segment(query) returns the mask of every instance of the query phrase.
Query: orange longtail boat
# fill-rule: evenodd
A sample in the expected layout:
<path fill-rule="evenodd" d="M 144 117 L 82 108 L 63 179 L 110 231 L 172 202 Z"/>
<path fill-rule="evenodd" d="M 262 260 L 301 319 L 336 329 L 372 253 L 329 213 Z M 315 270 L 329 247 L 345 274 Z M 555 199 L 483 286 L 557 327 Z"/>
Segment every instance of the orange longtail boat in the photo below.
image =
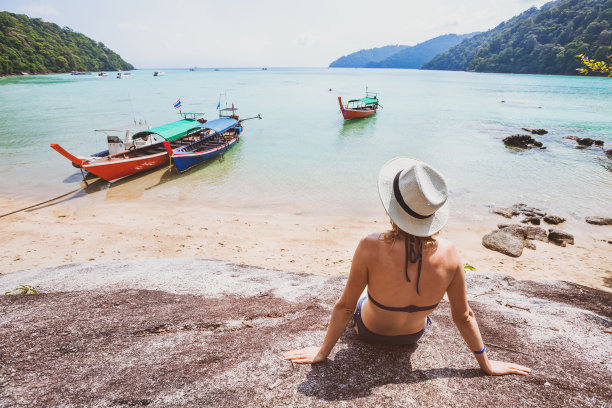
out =
<path fill-rule="evenodd" d="M 79 158 L 71 154 L 57 144 L 51 144 L 50 147 L 69 160 L 77 167 L 87 171 L 109 182 L 113 182 L 128 176 L 158 167 L 168 163 L 170 158 L 163 143 L 168 141 L 173 149 L 189 144 L 200 138 L 201 129 L 197 127 L 201 123 L 194 119 L 184 119 L 179 121 L 171 123 L 136 133 L 132 138 L 136 139 L 159 137 L 159 141 L 139 147 L 134 144 L 133 148 L 116 153 L 98 157 Z"/>
<path fill-rule="evenodd" d="M 374 115 L 379 107 L 379 101 L 376 93 L 368 92 L 366 90 L 366 97 L 359 99 L 349 100 L 346 105 L 343 105 L 341 97 L 338 97 L 338 99 L 344 120 L 348 120 L 368 117 Z"/>

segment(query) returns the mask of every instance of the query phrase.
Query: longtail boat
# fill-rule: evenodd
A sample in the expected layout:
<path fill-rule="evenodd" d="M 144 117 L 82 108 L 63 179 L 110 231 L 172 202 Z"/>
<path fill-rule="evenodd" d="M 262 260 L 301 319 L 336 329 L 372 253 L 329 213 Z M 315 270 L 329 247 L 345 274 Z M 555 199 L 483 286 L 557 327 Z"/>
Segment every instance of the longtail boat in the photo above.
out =
<path fill-rule="evenodd" d="M 133 145 L 131 149 L 99 157 L 80 158 L 71 154 L 57 144 L 50 144 L 52 148 L 72 162 L 75 166 L 91 173 L 109 182 L 114 182 L 128 176 L 158 167 L 168 163 L 169 159 L 168 153 L 163 143 L 168 142 L 173 149 L 189 144 L 200 139 L 201 135 L 201 129 L 196 127 L 201 123 L 194 119 L 185 119 L 138 132 L 131 137 L 135 139 L 145 139 L 161 137 L 161 140 L 151 144 L 146 144 L 141 147 Z"/>
<path fill-rule="evenodd" d="M 347 104 L 343 105 L 341 97 L 338 97 L 339 103 L 344 120 L 348 120 L 367 117 L 374 115 L 379 107 L 379 101 L 376 93 L 368 92 L 366 90 L 366 97 L 358 99 L 349 100 Z"/>
<path fill-rule="evenodd" d="M 198 128 L 202 131 L 202 135 L 200 139 L 190 144 L 181 146 L 173 149 L 170 142 L 165 141 L 163 143 L 170 157 L 179 171 L 183 172 L 230 149 L 239 139 L 243 132 L 243 128 L 238 120 L 231 118 L 222 117 L 199 125 Z"/>
<path fill-rule="evenodd" d="M 244 130 L 241 122 L 256 118 L 261 119 L 261 115 L 246 119 L 238 120 L 235 111 L 238 109 L 232 108 L 230 113 L 229 108 L 220 110 L 220 118 L 215 120 L 210 121 L 197 126 L 201 131 L 199 140 L 190 144 L 173 149 L 170 142 L 164 142 L 167 151 L 172 160 L 179 171 L 183 172 L 230 149 L 235 144 L 240 140 Z"/>

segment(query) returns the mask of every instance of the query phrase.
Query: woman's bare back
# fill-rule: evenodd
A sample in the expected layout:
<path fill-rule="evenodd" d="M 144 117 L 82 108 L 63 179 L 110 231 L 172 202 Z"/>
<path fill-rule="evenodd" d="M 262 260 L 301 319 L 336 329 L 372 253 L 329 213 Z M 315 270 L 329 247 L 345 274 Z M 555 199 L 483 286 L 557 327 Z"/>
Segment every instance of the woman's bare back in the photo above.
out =
<path fill-rule="evenodd" d="M 371 234 L 363 241 L 364 259 L 368 273 L 368 290 L 370 295 L 376 302 L 389 307 L 404 307 L 410 305 L 424 307 L 436 305 L 443 297 L 456 272 L 460 267 L 460 261 L 454 246 L 449 240 L 437 239 L 436 245 L 423 251 L 420 279 L 418 279 L 419 295 L 417 291 L 418 262 L 408 264 L 408 282 L 405 271 L 406 253 L 403 237 L 398 237 L 393 243 L 380 239 L 380 234 Z M 368 298 L 362 307 L 362 318 L 366 327 L 375 333 L 389 336 L 415 333 L 424 328 L 427 315 L 431 313 L 433 309 L 415 312 L 402 312 L 385 310 L 375 305 Z"/>

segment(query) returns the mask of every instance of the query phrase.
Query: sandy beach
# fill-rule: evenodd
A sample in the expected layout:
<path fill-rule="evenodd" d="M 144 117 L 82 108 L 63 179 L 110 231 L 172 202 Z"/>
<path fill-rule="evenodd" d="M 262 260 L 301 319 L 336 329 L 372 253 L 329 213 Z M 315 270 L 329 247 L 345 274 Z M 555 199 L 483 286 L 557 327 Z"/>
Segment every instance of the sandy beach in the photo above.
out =
<path fill-rule="evenodd" d="M 33 268 L 54 266 L 76 262 L 174 258 L 197 258 L 228 261 L 284 271 L 311 273 L 321 275 L 345 275 L 349 272 L 353 251 L 361 237 L 371 232 L 383 231 L 389 226 L 382 209 L 379 217 L 367 218 L 318 216 L 210 207 L 185 200 L 173 203 L 153 202 L 142 197 L 135 198 L 125 197 L 95 201 L 82 197 L 0 218 L 0 227 L 3 249 L 0 255 L 0 272 L 4 274 Z M 522 257 L 512 258 L 484 248 L 481 243 L 482 236 L 496 228 L 496 224 L 508 221 L 492 215 L 478 222 L 452 219 L 439 236 L 452 240 L 458 248 L 464 262 L 475 267 L 477 271 L 507 274 L 519 279 L 540 280 L 565 280 L 612 292 L 612 272 L 610 265 L 612 246 L 606 241 L 612 239 L 610 227 L 587 230 L 574 230 L 571 225 L 561 227 L 574 235 L 576 244 L 564 248 L 535 240 L 537 250 L 524 249 Z M 33 203 L 0 199 L 0 213 L 4 214 Z"/>

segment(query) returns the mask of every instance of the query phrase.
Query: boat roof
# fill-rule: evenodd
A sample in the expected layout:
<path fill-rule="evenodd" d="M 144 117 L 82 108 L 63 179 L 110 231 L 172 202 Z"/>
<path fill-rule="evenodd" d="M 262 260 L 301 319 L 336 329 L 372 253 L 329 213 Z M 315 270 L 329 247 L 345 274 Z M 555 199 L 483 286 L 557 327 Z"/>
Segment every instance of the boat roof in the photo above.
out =
<path fill-rule="evenodd" d="M 372 104 L 377 104 L 379 103 L 378 99 L 374 98 L 366 97 L 364 98 L 352 100 L 349 100 L 349 102 L 363 102 L 367 105 Z"/>
<path fill-rule="evenodd" d="M 187 134 L 190 130 L 195 128 L 194 124 L 198 121 L 188 119 L 181 120 L 163 125 L 149 129 L 134 134 L 133 138 L 137 138 L 144 137 L 150 134 L 156 134 L 162 137 L 168 141 L 172 141 L 177 139 Z"/>
<path fill-rule="evenodd" d="M 212 120 L 197 126 L 196 128 L 205 129 L 210 129 L 217 133 L 220 133 L 238 124 L 238 120 L 231 118 L 220 118 L 218 119 Z"/>

